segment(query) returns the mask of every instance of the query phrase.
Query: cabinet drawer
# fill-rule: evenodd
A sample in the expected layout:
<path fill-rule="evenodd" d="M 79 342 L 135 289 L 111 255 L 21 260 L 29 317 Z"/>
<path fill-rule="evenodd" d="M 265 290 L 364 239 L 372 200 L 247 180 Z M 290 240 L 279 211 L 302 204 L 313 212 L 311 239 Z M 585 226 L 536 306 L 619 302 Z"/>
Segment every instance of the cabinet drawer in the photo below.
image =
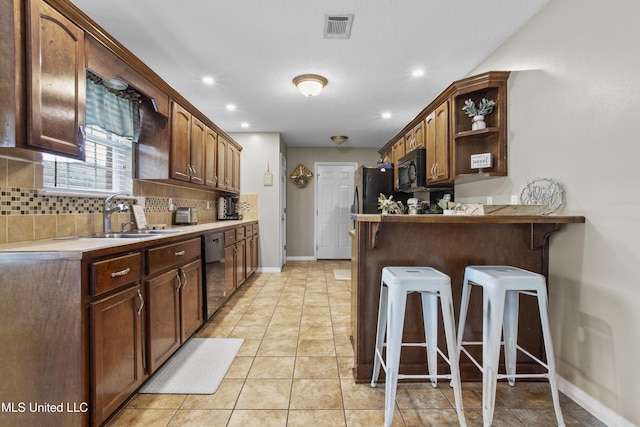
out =
<path fill-rule="evenodd" d="M 246 225 L 248 226 L 244 226 L 245 239 L 247 237 L 253 236 L 251 235 L 255 234 L 253 232 L 253 226 L 251 225 Z"/>
<path fill-rule="evenodd" d="M 90 290 L 91 295 L 97 295 L 127 284 L 133 283 L 139 280 L 141 271 L 141 253 L 134 253 L 108 259 L 90 264 L 91 277 Z"/>
<path fill-rule="evenodd" d="M 186 241 L 172 244 L 151 249 L 147 251 L 147 274 L 151 275 L 161 271 L 175 267 L 187 261 L 200 256 L 201 246 L 200 237 Z"/>
<path fill-rule="evenodd" d="M 224 245 L 227 246 L 228 246 L 235 243 L 236 239 L 236 230 L 229 230 L 225 232 L 225 236 Z"/>
<path fill-rule="evenodd" d="M 236 241 L 243 240 L 245 237 L 245 227 L 243 226 L 236 228 Z"/>

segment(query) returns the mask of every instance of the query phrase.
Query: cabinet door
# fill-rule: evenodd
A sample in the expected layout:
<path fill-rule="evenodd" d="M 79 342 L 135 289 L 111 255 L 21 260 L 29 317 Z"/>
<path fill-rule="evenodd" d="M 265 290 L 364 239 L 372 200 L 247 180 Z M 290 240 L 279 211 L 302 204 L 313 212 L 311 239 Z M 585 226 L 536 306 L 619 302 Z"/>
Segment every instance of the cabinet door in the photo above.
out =
<path fill-rule="evenodd" d="M 217 177 L 216 188 L 222 190 L 227 190 L 227 174 L 226 170 L 227 164 L 227 142 L 222 136 L 218 136 L 216 155 L 217 157 L 217 163 L 216 175 Z"/>
<path fill-rule="evenodd" d="M 427 184 L 449 180 L 449 127 L 448 100 L 435 109 L 435 111 L 428 115 L 425 121 L 425 133 L 427 153 Z"/>
<path fill-rule="evenodd" d="M 246 240 L 241 240 L 236 243 L 237 250 L 236 261 L 236 288 L 240 286 L 244 281 L 246 277 Z"/>
<path fill-rule="evenodd" d="M 192 117 L 191 124 L 190 155 L 189 169 L 190 173 L 190 181 L 197 184 L 204 184 L 205 152 L 205 139 L 206 127 L 197 117 Z"/>
<path fill-rule="evenodd" d="M 227 148 L 226 158 L 225 173 L 225 186 L 228 191 L 233 191 L 233 181 L 234 157 L 234 148 L 228 141 L 226 142 Z"/>
<path fill-rule="evenodd" d="M 405 142 L 404 137 L 394 143 L 392 147 L 392 156 L 394 165 L 397 165 L 400 158 L 405 155 Z M 398 168 L 394 166 L 394 188 L 396 191 L 399 190 L 398 172 Z"/>
<path fill-rule="evenodd" d="M 236 268 L 237 250 L 235 244 L 226 246 L 224 251 L 225 253 L 225 285 L 226 297 L 229 298 L 236 288 Z"/>
<path fill-rule="evenodd" d="M 257 234 L 252 236 L 250 244 L 251 257 L 250 268 L 248 274 L 248 275 L 253 273 L 257 270 L 258 264 L 258 238 Z"/>
<path fill-rule="evenodd" d="M 170 157 L 170 175 L 172 178 L 184 181 L 190 181 L 190 146 L 191 124 L 191 114 L 176 102 L 172 102 L 171 128 L 170 133 L 170 144 L 171 148 Z"/>
<path fill-rule="evenodd" d="M 181 339 L 183 343 L 202 325 L 203 321 L 202 284 L 201 280 L 202 276 L 202 270 L 201 261 L 198 259 L 179 268 L 181 280 L 180 295 L 181 317 Z"/>
<path fill-rule="evenodd" d="M 417 148 L 426 146 L 425 145 L 424 124 L 424 122 L 422 121 L 416 125 L 413 130 L 414 145 L 413 149 Z"/>
<path fill-rule="evenodd" d="M 240 152 L 241 151 L 234 147 L 232 149 L 233 161 L 232 184 L 232 190 L 237 193 L 241 192 L 240 191 Z"/>
<path fill-rule="evenodd" d="M 143 302 L 140 285 L 137 284 L 121 292 L 90 304 L 90 326 L 92 389 L 92 408 L 93 425 L 98 425 L 112 413 L 135 391 L 145 378 L 143 330 Z"/>
<path fill-rule="evenodd" d="M 180 324 L 180 306 L 178 270 L 174 269 L 160 275 L 146 282 L 148 303 L 147 307 L 148 317 L 149 369 L 151 374 L 178 349 L 181 343 Z"/>
<path fill-rule="evenodd" d="M 216 162 L 217 158 L 216 154 L 217 146 L 217 134 L 209 128 L 207 126 L 205 133 L 205 176 L 205 185 L 211 187 L 215 187 L 217 182 L 216 167 Z"/>
<path fill-rule="evenodd" d="M 86 89 L 84 47 L 84 32 L 63 16 L 41 0 L 29 0 L 28 5 L 29 16 L 27 70 L 28 130 L 27 145 L 46 151 L 83 160 L 85 156 L 84 142 L 85 109 Z"/>
<path fill-rule="evenodd" d="M 434 176 L 434 181 L 445 181 L 449 179 L 449 105 L 448 101 L 446 101 L 438 107 L 435 112 L 435 161 L 436 165 Z"/>

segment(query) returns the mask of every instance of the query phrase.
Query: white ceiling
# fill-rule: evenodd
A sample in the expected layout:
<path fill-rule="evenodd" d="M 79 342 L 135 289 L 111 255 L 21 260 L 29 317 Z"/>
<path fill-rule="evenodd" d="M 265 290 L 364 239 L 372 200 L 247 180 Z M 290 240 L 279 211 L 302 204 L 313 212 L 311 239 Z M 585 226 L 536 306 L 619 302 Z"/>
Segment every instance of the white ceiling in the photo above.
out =
<path fill-rule="evenodd" d="M 280 132 L 288 147 L 331 147 L 330 135 L 346 135 L 350 138 L 342 147 L 382 147 L 432 100 L 453 81 L 464 77 L 542 8 L 548 0 L 154 0 L 71 0 L 80 8 L 226 132 Z M 349 40 L 324 39 L 324 14 L 355 14 Z M 308 73 L 322 74 L 330 82 L 318 97 L 304 98 L 291 83 L 294 76 Z M 215 79 L 213 86 L 205 86 L 200 79 L 207 74 Z M 411 77 L 415 69 L 425 70 L 422 78 Z M 391 112 L 391 119 L 381 119 L 382 112 Z M 226 104 L 237 105 L 236 111 L 227 111 Z M 249 122 L 249 128 L 241 128 L 241 122 Z"/>

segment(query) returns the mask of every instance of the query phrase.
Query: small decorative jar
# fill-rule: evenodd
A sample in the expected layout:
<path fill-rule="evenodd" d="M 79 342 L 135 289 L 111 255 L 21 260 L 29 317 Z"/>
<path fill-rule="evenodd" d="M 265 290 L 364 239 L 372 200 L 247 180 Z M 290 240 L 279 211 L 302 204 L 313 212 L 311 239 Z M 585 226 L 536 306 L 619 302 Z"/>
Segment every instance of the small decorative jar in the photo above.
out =
<path fill-rule="evenodd" d="M 484 115 L 477 115 L 472 118 L 472 130 L 479 130 L 484 129 L 486 128 L 485 117 Z"/>

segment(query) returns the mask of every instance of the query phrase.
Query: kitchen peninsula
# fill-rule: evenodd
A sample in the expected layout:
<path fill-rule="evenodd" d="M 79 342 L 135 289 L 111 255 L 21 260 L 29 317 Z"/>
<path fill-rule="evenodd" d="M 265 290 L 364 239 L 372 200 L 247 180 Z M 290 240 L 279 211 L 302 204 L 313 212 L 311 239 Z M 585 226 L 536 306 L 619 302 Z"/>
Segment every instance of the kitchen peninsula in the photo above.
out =
<path fill-rule="evenodd" d="M 550 236 L 566 224 L 586 222 L 582 216 L 502 215 L 354 215 L 355 229 L 350 232 L 352 239 L 352 280 L 351 321 L 354 352 L 354 377 L 359 383 L 371 380 L 380 289 L 381 269 L 386 266 L 428 266 L 438 269 L 451 277 L 456 323 L 458 319 L 464 271 L 466 265 L 512 265 L 542 274 L 548 278 Z M 537 357 L 544 359 L 541 329 L 535 301 L 522 297 L 520 303 L 520 319 L 528 319 L 520 323 L 518 343 Z M 424 336 L 419 294 L 408 295 L 403 342 L 424 342 Z M 482 341 L 482 303 L 481 292 L 473 292 L 471 298 L 465 330 L 465 339 Z M 402 350 L 400 371 L 407 374 L 425 374 L 425 348 L 411 347 Z M 461 357 L 460 364 L 462 379 L 477 380 L 481 378 L 479 372 L 466 357 Z M 518 372 L 540 372 L 538 365 L 518 356 Z M 441 349 L 445 349 L 443 329 L 440 325 L 438 341 Z M 439 370 L 447 371 L 446 364 L 440 359 Z M 479 345 L 475 356 L 481 359 Z"/>

